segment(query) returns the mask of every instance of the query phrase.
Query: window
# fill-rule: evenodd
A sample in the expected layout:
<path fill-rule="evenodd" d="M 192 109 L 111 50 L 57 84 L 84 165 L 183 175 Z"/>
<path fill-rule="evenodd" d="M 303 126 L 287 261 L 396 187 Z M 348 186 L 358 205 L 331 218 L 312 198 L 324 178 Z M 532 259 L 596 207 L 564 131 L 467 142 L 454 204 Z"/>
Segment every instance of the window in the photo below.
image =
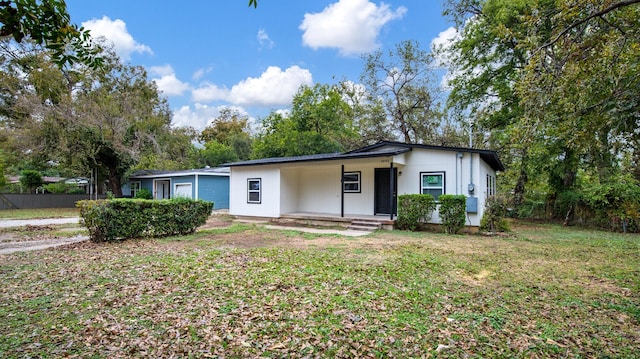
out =
<path fill-rule="evenodd" d="M 494 196 L 496 193 L 496 186 L 495 177 L 489 174 L 487 174 L 486 177 L 487 181 L 487 185 L 486 192 L 487 196 Z"/>
<path fill-rule="evenodd" d="M 132 198 L 135 198 L 138 192 L 141 188 L 141 182 L 137 181 L 138 182 L 131 182 L 130 185 L 130 193 Z"/>
<path fill-rule="evenodd" d="M 248 193 L 247 202 L 250 203 L 261 203 L 261 179 L 257 178 L 253 178 L 255 179 L 248 179 Z"/>
<path fill-rule="evenodd" d="M 345 193 L 360 193 L 361 189 L 360 184 L 361 172 L 344 172 L 343 179 L 343 189 Z"/>
<path fill-rule="evenodd" d="M 445 193 L 444 177 L 444 172 L 430 172 L 426 173 L 421 173 L 421 194 L 431 194 L 435 200 L 438 200 L 439 196 Z"/>

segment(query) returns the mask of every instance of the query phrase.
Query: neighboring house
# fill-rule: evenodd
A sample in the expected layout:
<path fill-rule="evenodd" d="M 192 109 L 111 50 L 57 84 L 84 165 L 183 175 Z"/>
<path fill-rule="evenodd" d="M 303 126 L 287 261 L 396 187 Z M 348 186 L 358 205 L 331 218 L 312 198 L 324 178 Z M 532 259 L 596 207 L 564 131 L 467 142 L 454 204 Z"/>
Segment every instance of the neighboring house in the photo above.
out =
<path fill-rule="evenodd" d="M 373 145 L 349 152 L 280 158 L 270 158 L 230 163 L 230 215 L 273 219 L 304 215 L 354 219 L 372 217 L 392 221 L 397 213 L 397 195 L 423 193 L 431 194 L 437 199 L 440 194 L 464 194 L 467 198 L 468 226 L 479 226 L 486 198 L 496 193 L 496 172 L 505 170 L 495 151 L 464 148 L 456 148 L 392 142 L 380 142 Z M 437 212 L 432 216 L 432 222 L 439 223 Z"/>
<path fill-rule="evenodd" d="M 229 167 L 220 167 L 178 171 L 141 170 L 134 173 L 129 177 L 129 181 L 123 186 L 123 195 L 129 197 L 135 197 L 137 191 L 144 188 L 150 191 L 153 195 L 153 199 L 168 199 L 178 197 L 185 197 L 193 199 L 200 199 L 214 202 L 214 209 L 229 209 Z"/>

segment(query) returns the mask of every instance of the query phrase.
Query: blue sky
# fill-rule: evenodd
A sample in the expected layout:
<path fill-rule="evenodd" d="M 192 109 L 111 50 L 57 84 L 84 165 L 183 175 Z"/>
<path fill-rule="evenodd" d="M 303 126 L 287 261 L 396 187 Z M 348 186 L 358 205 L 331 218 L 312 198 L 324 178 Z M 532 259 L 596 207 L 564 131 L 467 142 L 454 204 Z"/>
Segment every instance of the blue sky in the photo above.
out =
<path fill-rule="evenodd" d="M 390 50 L 402 40 L 417 40 L 423 49 L 429 49 L 434 41 L 439 44 L 452 36 L 453 30 L 442 15 L 441 0 L 395 0 L 380 2 L 373 0 L 324 0 L 304 1 L 260 0 L 258 8 L 248 7 L 248 0 L 199 1 L 187 0 L 172 2 L 153 0 L 113 0 L 107 1 L 67 0 L 67 7 L 72 21 L 89 29 L 94 37 L 102 36 L 112 43 L 116 51 L 126 63 L 144 66 L 168 100 L 173 111 L 173 125 L 178 126 L 191 126 L 201 131 L 217 115 L 221 106 L 233 106 L 255 120 L 265 117 L 270 111 L 287 108 L 300 85 L 333 84 L 343 80 L 358 82 L 364 67 L 362 55 L 377 50 Z"/>

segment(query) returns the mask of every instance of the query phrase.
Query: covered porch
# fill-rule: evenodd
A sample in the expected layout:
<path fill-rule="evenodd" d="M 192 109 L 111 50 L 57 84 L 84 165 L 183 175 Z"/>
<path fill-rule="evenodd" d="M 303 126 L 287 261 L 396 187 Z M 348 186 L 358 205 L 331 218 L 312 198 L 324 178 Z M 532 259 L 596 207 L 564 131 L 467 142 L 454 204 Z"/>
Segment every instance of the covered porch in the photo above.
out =
<path fill-rule="evenodd" d="M 249 222 L 254 223 L 259 222 L 263 223 L 268 222 L 286 225 L 314 226 L 331 227 L 338 227 L 347 229 L 364 230 L 375 230 L 379 229 L 386 230 L 393 230 L 395 225 L 396 216 L 392 219 L 387 215 L 373 215 L 349 214 L 342 216 L 340 214 L 301 212 L 294 212 L 280 215 L 279 217 L 266 217 L 244 216 L 235 215 L 235 219 L 241 222 Z"/>

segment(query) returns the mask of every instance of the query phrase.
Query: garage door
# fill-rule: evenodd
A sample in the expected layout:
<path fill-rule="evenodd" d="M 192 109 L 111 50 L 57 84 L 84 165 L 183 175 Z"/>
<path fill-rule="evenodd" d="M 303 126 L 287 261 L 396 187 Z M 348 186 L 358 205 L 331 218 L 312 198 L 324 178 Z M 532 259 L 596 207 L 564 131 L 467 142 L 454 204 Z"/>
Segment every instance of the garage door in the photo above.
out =
<path fill-rule="evenodd" d="M 174 197 L 181 197 L 192 198 L 192 184 L 190 183 L 185 183 L 183 184 L 175 184 Z"/>

